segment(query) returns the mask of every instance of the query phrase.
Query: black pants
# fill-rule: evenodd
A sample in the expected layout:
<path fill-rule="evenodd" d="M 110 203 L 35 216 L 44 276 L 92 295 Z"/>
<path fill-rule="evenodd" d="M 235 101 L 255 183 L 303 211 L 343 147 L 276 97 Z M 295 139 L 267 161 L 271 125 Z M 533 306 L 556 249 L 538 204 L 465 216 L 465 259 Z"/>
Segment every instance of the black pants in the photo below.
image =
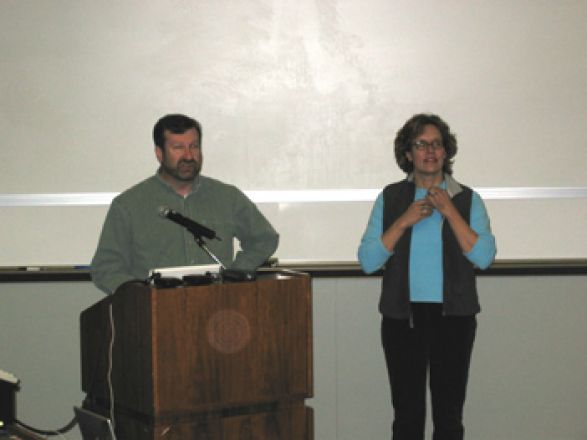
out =
<path fill-rule="evenodd" d="M 442 315 L 442 304 L 412 303 L 412 322 L 383 317 L 381 332 L 392 394 L 392 402 L 394 410 L 394 419 L 392 427 L 392 440 L 423 440 L 426 414 L 426 389 L 428 370 L 430 375 L 430 385 L 433 426 L 433 440 L 461 440 L 465 437 L 462 419 L 470 361 L 476 330 L 476 316 L 456 317 Z"/>

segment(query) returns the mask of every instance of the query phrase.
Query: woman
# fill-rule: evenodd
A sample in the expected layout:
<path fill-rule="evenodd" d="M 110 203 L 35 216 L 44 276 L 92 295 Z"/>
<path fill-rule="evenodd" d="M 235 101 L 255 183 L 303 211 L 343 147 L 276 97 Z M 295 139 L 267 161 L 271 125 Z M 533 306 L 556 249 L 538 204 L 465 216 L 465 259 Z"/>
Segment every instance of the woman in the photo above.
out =
<path fill-rule="evenodd" d="M 476 288 L 474 268 L 486 269 L 495 257 L 496 248 L 485 207 L 479 195 L 452 178 L 452 163 L 457 151 L 456 139 L 443 119 L 431 114 L 417 114 L 406 122 L 395 138 L 395 154 L 398 165 L 408 175 L 405 180 L 388 185 L 377 198 L 358 251 L 359 261 L 366 274 L 383 269 L 382 290 L 379 307 L 382 317 L 381 336 L 391 388 L 394 419 L 392 426 L 393 440 L 420 440 L 424 438 L 427 372 L 429 371 L 432 412 L 434 428 L 433 440 L 464 439 L 462 417 L 470 360 L 476 329 L 476 315 L 480 310 Z"/>

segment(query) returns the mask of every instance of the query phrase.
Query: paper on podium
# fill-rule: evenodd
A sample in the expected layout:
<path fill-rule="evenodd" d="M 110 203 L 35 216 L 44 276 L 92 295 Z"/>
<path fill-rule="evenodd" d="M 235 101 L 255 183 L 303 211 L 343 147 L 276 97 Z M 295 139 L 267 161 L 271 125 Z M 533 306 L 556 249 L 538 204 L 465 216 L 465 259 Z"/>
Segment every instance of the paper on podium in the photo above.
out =
<path fill-rule="evenodd" d="M 209 274 L 214 276 L 219 274 L 221 266 L 218 264 L 209 264 L 207 265 L 203 265 L 181 266 L 161 268 L 155 268 L 150 271 L 149 276 L 152 277 L 156 274 L 158 274 L 162 277 L 167 278 L 172 278 L 183 279 L 184 276 L 203 275 Z"/>
<path fill-rule="evenodd" d="M 6 371 L 0 369 L 0 381 L 8 382 L 9 383 L 14 384 L 18 384 L 19 383 L 19 379 L 17 378 L 12 374 Z"/>

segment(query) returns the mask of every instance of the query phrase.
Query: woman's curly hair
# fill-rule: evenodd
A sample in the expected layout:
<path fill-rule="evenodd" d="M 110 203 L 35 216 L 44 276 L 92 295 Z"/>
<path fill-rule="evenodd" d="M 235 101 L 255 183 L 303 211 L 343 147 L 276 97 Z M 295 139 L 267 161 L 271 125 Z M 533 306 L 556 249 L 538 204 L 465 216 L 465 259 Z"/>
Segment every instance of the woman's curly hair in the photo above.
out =
<path fill-rule="evenodd" d="M 408 174 L 412 172 L 414 167 L 412 162 L 407 159 L 406 152 L 411 151 L 413 143 L 418 136 L 422 134 L 427 125 L 434 125 L 441 133 L 443 146 L 446 153 L 446 157 L 443 166 L 443 171 L 448 174 L 452 174 L 452 169 L 453 159 L 457 152 L 457 145 L 456 136 L 450 131 L 450 127 L 438 116 L 434 114 L 416 114 L 405 123 L 403 127 L 399 130 L 394 141 L 396 162 L 401 169 Z"/>

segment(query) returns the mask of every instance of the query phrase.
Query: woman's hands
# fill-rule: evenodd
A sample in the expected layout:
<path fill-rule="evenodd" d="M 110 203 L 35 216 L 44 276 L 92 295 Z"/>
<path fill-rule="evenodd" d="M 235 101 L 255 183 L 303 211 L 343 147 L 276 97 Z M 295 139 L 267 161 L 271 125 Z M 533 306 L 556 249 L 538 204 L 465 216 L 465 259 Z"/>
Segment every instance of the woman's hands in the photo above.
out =
<path fill-rule="evenodd" d="M 433 187 L 428 192 L 427 196 L 423 199 L 413 202 L 409 207 L 382 235 L 382 241 L 385 247 L 391 252 L 398 241 L 406 230 L 422 220 L 431 216 L 434 209 L 437 209 L 442 216 L 447 220 L 454 233 L 461 248 L 465 252 L 470 252 L 477 240 L 477 235 L 464 220 L 454 205 L 448 192 L 438 187 Z"/>

